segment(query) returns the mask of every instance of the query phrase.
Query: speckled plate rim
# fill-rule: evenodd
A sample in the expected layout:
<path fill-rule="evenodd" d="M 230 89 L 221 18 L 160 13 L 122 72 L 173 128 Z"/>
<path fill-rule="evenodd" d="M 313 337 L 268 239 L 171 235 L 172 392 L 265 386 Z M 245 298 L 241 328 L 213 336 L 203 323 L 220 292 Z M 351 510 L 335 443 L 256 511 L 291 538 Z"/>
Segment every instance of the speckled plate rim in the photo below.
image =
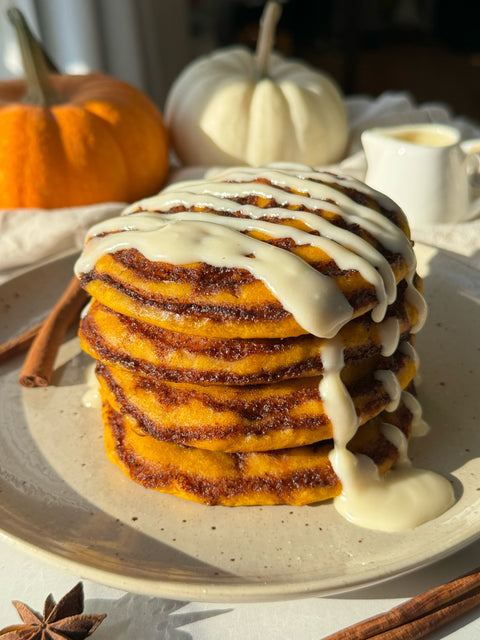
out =
<path fill-rule="evenodd" d="M 428 557 L 417 560 L 390 572 L 381 573 L 377 570 L 368 572 L 360 580 L 343 583 L 337 579 L 330 583 L 324 580 L 317 580 L 287 584 L 280 582 L 253 584 L 215 584 L 195 585 L 169 580 L 148 580 L 135 578 L 127 575 L 117 574 L 71 559 L 64 558 L 32 544 L 25 540 L 9 534 L 0 528 L 0 534 L 7 544 L 28 554 L 33 557 L 88 580 L 122 591 L 153 597 L 211 603 L 234 603 L 269 602 L 314 597 L 327 597 L 348 593 L 381 584 L 422 569 L 453 555 L 480 539 L 480 532 L 473 533 L 456 544 Z"/>

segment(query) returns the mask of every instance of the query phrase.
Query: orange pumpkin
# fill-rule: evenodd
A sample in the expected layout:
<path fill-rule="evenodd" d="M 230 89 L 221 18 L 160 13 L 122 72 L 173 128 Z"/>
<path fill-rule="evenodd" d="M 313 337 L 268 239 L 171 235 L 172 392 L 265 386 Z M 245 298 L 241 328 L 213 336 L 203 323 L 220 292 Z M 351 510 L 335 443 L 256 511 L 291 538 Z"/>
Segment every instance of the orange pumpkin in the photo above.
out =
<path fill-rule="evenodd" d="M 0 82 L 0 208 L 32 207 L 53 208 L 116 201 L 131 202 L 157 192 L 165 180 L 168 169 L 168 137 L 160 112 L 153 102 L 139 90 L 122 81 L 102 74 L 74 75 L 50 74 L 44 54 L 18 10 L 10 10 L 9 16 L 18 33 L 27 80 L 12 80 Z"/>

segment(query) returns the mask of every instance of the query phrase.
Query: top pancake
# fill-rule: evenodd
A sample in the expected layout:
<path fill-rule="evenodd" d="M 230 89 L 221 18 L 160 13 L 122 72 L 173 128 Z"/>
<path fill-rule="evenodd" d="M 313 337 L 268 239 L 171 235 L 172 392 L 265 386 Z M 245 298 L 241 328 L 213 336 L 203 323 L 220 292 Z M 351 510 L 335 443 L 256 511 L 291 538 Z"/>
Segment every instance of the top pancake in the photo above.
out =
<path fill-rule="evenodd" d="M 351 319 L 371 312 L 378 322 L 396 296 L 396 285 L 405 278 L 413 292 L 414 259 L 406 221 L 400 209 L 389 200 L 353 179 L 315 171 L 300 165 L 277 165 L 258 169 L 238 168 L 218 173 L 207 180 L 176 183 L 157 196 L 133 205 L 124 215 L 93 227 L 76 269 L 84 287 L 100 303 L 117 312 L 171 331 L 212 338 L 282 338 L 310 334 L 330 339 Z"/>

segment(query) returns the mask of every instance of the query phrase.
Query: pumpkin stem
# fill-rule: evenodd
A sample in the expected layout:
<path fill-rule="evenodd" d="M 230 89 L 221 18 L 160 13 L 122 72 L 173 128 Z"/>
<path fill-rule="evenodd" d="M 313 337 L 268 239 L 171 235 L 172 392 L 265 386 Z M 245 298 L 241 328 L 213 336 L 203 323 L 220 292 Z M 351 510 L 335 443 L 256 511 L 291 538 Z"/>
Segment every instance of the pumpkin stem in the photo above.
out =
<path fill-rule="evenodd" d="M 23 101 L 33 105 L 46 107 L 63 102 L 62 98 L 55 89 L 50 80 L 49 71 L 58 72 L 54 64 L 44 51 L 42 47 L 33 34 L 23 14 L 19 9 L 12 7 L 7 10 L 7 16 L 15 29 L 21 53 L 26 80 L 27 89 Z"/>
<path fill-rule="evenodd" d="M 259 78 L 266 77 L 268 74 L 269 58 L 273 48 L 275 37 L 276 27 L 282 12 L 282 8 L 279 3 L 273 0 L 269 0 L 265 6 L 260 21 L 259 33 L 255 55 L 257 73 Z"/>

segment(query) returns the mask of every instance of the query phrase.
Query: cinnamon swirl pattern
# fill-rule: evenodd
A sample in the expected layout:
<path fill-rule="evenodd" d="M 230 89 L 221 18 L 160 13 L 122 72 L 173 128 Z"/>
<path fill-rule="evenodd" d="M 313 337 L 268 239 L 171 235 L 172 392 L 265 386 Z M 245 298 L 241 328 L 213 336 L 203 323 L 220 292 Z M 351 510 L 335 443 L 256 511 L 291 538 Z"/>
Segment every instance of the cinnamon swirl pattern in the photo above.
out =
<path fill-rule="evenodd" d="M 79 329 L 82 348 L 96 359 L 108 456 L 133 480 L 148 487 L 207 504 L 238 505 L 286 503 L 300 505 L 340 495 L 345 457 L 369 456 L 382 474 L 394 465 L 420 416 L 413 394 L 413 379 L 419 363 L 414 348 L 415 334 L 424 323 L 426 313 L 406 218 L 394 203 L 354 179 L 297 165 L 281 163 L 260 168 L 233 168 L 212 172 L 206 179 L 173 184 L 156 196 L 134 204 L 121 215 L 91 228 L 75 272 L 93 299 Z"/>

